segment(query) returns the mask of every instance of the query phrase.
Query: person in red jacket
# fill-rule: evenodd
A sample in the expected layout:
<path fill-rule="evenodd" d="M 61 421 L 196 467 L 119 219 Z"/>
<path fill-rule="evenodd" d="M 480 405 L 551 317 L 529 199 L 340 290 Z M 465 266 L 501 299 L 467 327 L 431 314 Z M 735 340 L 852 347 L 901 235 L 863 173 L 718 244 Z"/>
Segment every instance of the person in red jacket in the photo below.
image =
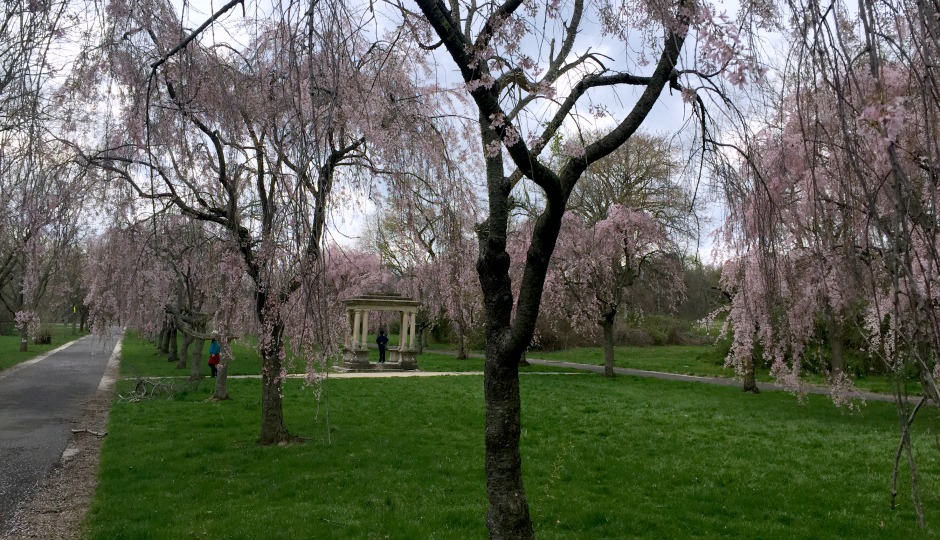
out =
<path fill-rule="evenodd" d="M 211 377 L 216 377 L 218 372 L 217 366 L 220 361 L 220 355 L 221 349 L 219 344 L 216 338 L 213 338 L 210 345 L 209 350 L 209 358 L 208 363 L 211 370 Z"/>

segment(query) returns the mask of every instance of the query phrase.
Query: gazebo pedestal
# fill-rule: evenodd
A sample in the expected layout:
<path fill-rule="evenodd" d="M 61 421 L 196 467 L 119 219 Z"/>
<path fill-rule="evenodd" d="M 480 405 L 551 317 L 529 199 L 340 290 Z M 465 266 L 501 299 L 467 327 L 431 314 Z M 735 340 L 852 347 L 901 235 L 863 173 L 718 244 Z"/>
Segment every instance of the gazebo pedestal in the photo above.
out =
<path fill-rule="evenodd" d="M 417 357 L 417 351 L 412 349 L 398 350 L 398 359 L 399 369 L 404 370 L 418 370 Z"/>
<path fill-rule="evenodd" d="M 369 354 L 369 349 L 348 349 L 344 349 L 344 358 L 341 367 L 346 369 L 355 370 L 365 369 L 366 370 L 370 369 Z"/>
<path fill-rule="evenodd" d="M 344 350 L 344 360 L 336 369 L 343 372 L 397 371 L 412 371 L 418 369 L 417 357 L 417 351 L 413 350 L 395 351 L 391 351 L 389 357 L 394 360 L 383 363 L 373 362 L 369 362 L 369 349 L 350 350 L 348 348 Z"/>

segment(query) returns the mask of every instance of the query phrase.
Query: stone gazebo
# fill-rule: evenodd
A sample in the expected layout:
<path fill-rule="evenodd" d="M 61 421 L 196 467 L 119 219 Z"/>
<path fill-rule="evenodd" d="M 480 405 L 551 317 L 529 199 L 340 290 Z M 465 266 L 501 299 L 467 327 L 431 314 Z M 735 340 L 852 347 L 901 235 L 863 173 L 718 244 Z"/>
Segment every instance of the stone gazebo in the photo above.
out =
<path fill-rule="evenodd" d="M 375 369 L 396 370 L 414 370 L 418 368 L 416 357 L 416 315 L 421 302 L 394 294 L 367 294 L 343 300 L 346 309 L 351 330 L 344 349 L 344 359 L 340 367 L 344 370 L 371 370 Z M 386 364 L 369 363 L 369 338 L 368 333 L 369 313 L 373 311 L 392 311 L 401 313 L 401 330 L 398 348 L 388 347 Z"/>

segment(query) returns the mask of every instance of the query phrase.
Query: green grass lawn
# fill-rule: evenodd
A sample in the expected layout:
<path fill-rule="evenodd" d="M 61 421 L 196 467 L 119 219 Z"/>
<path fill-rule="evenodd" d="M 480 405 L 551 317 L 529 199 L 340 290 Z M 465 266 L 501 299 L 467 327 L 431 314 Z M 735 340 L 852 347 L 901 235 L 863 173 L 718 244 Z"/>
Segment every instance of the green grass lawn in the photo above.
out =
<path fill-rule="evenodd" d="M 615 367 L 700 376 L 723 377 L 736 377 L 734 370 L 723 366 L 720 358 L 713 346 L 666 346 L 633 347 L 629 346 L 615 347 Z M 596 365 L 604 365 L 604 355 L 601 347 L 571 349 L 559 351 L 533 352 L 528 355 L 533 358 Z M 895 381 L 887 375 L 869 375 L 854 380 L 856 387 L 865 391 L 884 393 L 894 393 Z M 756 374 L 757 380 L 764 382 L 774 382 L 767 368 L 758 368 Z M 803 378 L 810 384 L 826 384 L 823 376 L 807 373 Z M 919 384 L 915 381 L 907 381 L 907 392 L 912 395 L 920 395 L 921 391 Z"/>
<path fill-rule="evenodd" d="M 176 369 L 176 362 L 168 362 L 165 356 L 158 352 L 154 343 L 137 338 L 132 332 L 123 345 L 126 360 L 121 363 L 121 372 L 123 377 L 188 377 L 189 369 Z M 417 357 L 420 370 L 440 372 L 445 371 L 461 372 L 468 371 L 483 371 L 483 358 L 459 360 L 452 355 L 435 353 L 425 353 Z M 229 364 L 229 375 L 259 375 L 261 370 L 261 362 L 259 354 L 253 342 L 240 341 L 233 344 L 234 359 Z M 521 368 L 521 372 L 576 372 L 574 369 L 533 365 Z M 204 348 L 201 363 L 204 376 L 209 374 L 207 344 Z M 293 362 L 289 367 L 290 373 L 303 373 L 306 366 Z M 378 360 L 378 350 L 370 350 L 370 359 L 374 362 Z"/>
<path fill-rule="evenodd" d="M 940 421 L 934 407 L 923 410 L 914 435 L 923 499 L 930 529 L 919 530 L 912 510 L 905 470 L 896 512 L 888 509 L 891 463 L 898 435 L 893 404 L 870 403 L 857 415 L 836 409 L 826 397 L 809 396 L 805 406 L 784 392 L 747 395 L 734 388 L 626 377 L 607 380 L 597 375 L 563 376 L 522 377 L 524 474 L 535 528 L 540 538 L 931 538 L 940 530 L 940 456 L 936 444 Z M 283 394 L 287 426 L 307 443 L 271 448 L 258 447 L 260 382 L 256 380 L 230 380 L 231 402 L 204 402 L 212 388 L 184 391 L 170 398 L 115 403 L 103 449 L 98 492 L 85 524 L 85 536 L 92 539 L 137 538 L 484 538 L 483 411 L 481 376 L 463 377 L 329 380 L 320 400 L 298 380 L 288 380 Z M 120 380 L 117 392 L 127 394 L 134 382 Z M 134 355 L 134 346 L 125 346 L 124 355 Z"/>
<path fill-rule="evenodd" d="M 619 367 L 700 376 L 735 377 L 734 371 L 718 363 L 714 347 L 707 346 L 679 346 L 615 347 L 615 365 Z M 188 377 L 188 368 L 181 370 L 156 351 L 155 344 L 136 340 L 124 342 L 126 347 L 131 347 L 132 353 L 122 365 L 122 374 L 126 377 Z M 452 354 L 426 352 L 418 357 L 419 369 L 423 371 L 483 371 L 483 359 L 476 357 L 458 361 Z M 261 360 L 253 340 L 242 340 L 233 343 L 234 358 L 229 365 L 229 375 L 256 375 L 260 373 Z M 546 352 L 529 352 L 530 358 L 598 365 L 604 364 L 602 347 L 595 347 Z M 886 393 L 893 393 L 893 382 L 889 377 L 874 375 L 855 380 L 856 386 L 862 390 Z M 571 372 L 576 370 L 551 366 L 533 365 L 521 368 L 520 372 Z M 306 368 L 302 362 L 289 362 L 287 368 L 290 373 L 304 373 Z M 208 344 L 205 344 L 201 363 L 203 374 L 208 375 Z M 757 379 L 764 382 L 773 382 L 767 369 L 757 369 Z M 805 379 L 812 384 L 824 384 L 823 377 L 808 374 Z M 919 396 L 919 385 L 912 380 L 908 385 L 908 393 Z M 378 350 L 372 345 L 369 358 L 374 362 L 378 360 Z M 390 346 L 397 346 L 397 333 L 390 336 Z M 370 336 L 371 344 L 375 336 Z"/>
<path fill-rule="evenodd" d="M 71 325 L 51 325 L 48 327 L 52 335 L 52 343 L 40 345 L 29 342 L 25 352 L 20 352 L 20 336 L 0 335 L 0 371 L 39 356 L 87 334 L 72 334 Z"/>
<path fill-rule="evenodd" d="M 121 364 L 121 374 L 125 377 L 136 377 L 140 376 L 155 377 L 189 377 L 189 365 L 184 369 L 177 369 L 177 362 L 168 362 L 167 357 L 158 351 L 154 343 L 141 339 L 129 331 L 127 337 L 122 345 L 123 357 Z M 234 359 L 229 362 L 229 375 L 258 375 L 261 370 L 261 359 L 253 340 L 241 340 L 232 343 Z M 210 371 L 208 365 L 208 354 L 209 342 L 205 342 L 202 352 L 201 365 L 202 373 L 208 377 Z M 178 350 L 182 352 L 181 343 Z"/>
<path fill-rule="evenodd" d="M 733 371 L 715 363 L 709 355 L 715 348 L 711 346 L 656 346 L 645 347 L 623 346 L 615 348 L 615 367 L 703 376 L 729 377 L 734 375 Z M 602 347 L 590 347 L 547 352 L 536 351 L 528 354 L 531 358 L 598 365 L 604 365 L 604 355 Z"/>
<path fill-rule="evenodd" d="M 461 360 L 456 359 L 454 355 L 439 353 L 425 353 L 418 356 L 419 369 L 423 371 L 446 372 L 465 372 L 469 371 L 478 372 L 482 372 L 484 368 L 484 360 L 480 357 L 473 357 Z M 580 372 L 577 369 L 538 365 L 532 365 L 519 368 L 521 373 L 531 373 Z"/>

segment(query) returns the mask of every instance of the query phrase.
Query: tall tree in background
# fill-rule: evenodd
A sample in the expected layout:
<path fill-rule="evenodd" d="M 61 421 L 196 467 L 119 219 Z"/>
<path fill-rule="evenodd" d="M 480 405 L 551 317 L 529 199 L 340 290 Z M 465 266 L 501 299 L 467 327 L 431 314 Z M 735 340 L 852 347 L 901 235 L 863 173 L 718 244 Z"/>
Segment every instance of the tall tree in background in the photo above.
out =
<path fill-rule="evenodd" d="M 667 87 L 700 109 L 711 90 L 720 90 L 720 74 L 727 73 L 735 83 L 743 83 L 753 66 L 739 55 L 745 45 L 739 25 L 716 17 L 711 4 L 681 1 L 646 4 L 603 2 L 592 4 L 581 0 L 545 4 L 516 0 L 484 4 L 417 0 L 421 18 L 402 8 L 406 21 L 428 47 L 443 46 L 461 74 L 461 84 L 477 109 L 478 135 L 485 158 L 488 205 L 486 219 L 478 227 L 479 252 L 477 268 L 484 296 L 486 355 L 484 382 L 486 407 L 485 458 L 489 507 L 486 523 L 492 538 L 534 538 L 522 477 L 519 445 L 521 409 L 518 370 L 520 358 L 532 339 L 549 263 L 572 191 L 588 167 L 626 143 L 637 131 Z M 540 188 L 546 205 L 534 222 L 518 294 L 513 296 L 507 240 L 513 202 L 510 192 L 523 176 Z M 565 147 L 565 160 L 552 168 L 540 154 L 565 121 L 579 123 L 587 113 L 605 116 L 604 100 L 620 88 L 639 96 L 625 115 L 614 115 L 613 126 L 595 141 L 571 140 Z M 587 36 L 586 20 L 599 20 L 606 38 L 627 44 L 627 38 L 634 30 L 650 46 L 639 63 L 609 61 L 578 40 Z M 681 55 L 690 33 L 699 40 L 698 54 Z M 754 14 L 745 8 L 742 21 L 753 22 Z M 641 65 L 651 65 L 641 75 Z"/>
<path fill-rule="evenodd" d="M 639 211 L 643 211 L 668 229 L 684 236 L 697 236 L 696 218 L 692 191 L 681 183 L 682 163 L 677 149 L 673 147 L 666 136 L 639 132 L 609 155 L 587 167 L 582 179 L 575 185 L 569 204 L 569 210 L 581 216 L 590 226 L 606 218 L 611 207 L 618 204 Z M 588 132 L 583 136 L 589 141 L 599 138 L 600 133 Z"/>

